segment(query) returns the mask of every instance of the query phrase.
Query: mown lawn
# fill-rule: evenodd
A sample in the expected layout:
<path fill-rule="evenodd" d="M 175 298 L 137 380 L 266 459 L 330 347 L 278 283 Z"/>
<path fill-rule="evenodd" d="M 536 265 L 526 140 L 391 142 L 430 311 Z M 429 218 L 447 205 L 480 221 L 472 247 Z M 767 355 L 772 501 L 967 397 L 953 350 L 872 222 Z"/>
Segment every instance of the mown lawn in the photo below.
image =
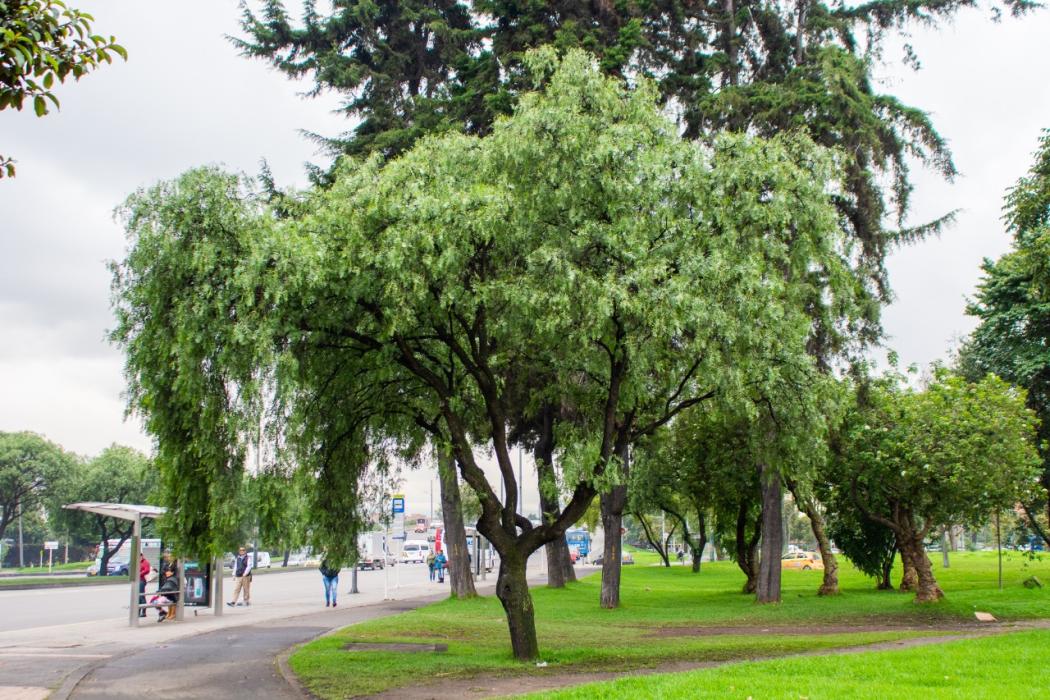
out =
<path fill-rule="evenodd" d="M 1029 562 L 1015 552 L 1006 556 L 1004 590 L 997 590 L 995 553 L 956 553 L 948 570 L 934 566 L 948 599 L 933 606 L 916 606 L 910 595 L 875 591 L 872 582 L 845 564 L 841 575 L 843 594 L 833 598 L 818 598 L 819 572 L 784 571 L 783 603 L 761 607 L 739 592 L 744 579 L 732 562 L 706 563 L 698 576 L 682 565 L 665 568 L 646 565 L 649 557 L 636 554 L 637 565 L 624 568 L 621 609 L 604 611 L 598 607 L 600 575 L 593 575 L 565 590 L 533 589 L 542 659 L 549 665 L 541 671 L 511 659 L 504 615 L 495 597 L 462 602 L 446 601 L 411 612 L 355 625 L 305 646 L 290 658 L 291 667 L 312 691 L 325 698 L 342 698 L 371 693 L 433 678 L 465 677 L 487 673 L 505 674 L 639 668 L 674 660 L 720 661 L 761 658 L 806 650 L 855 645 L 916 636 L 923 631 L 883 628 L 902 626 L 936 629 L 972 622 L 974 609 L 990 612 L 1003 621 L 1050 617 L 1050 592 L 1046 589 L 1028 590 L 1019 583 L 1033 573 L 1050 582 L 1050 561 Z M 343 651 L 346 642 L 438 642 L 450 645 L 447 654 Z M 731 634 L 670 636 L 660 630 L 676 627 L 740 627 L 755 629 L 729 630 Z M 821 625 L 840 625 L 835 634 L 823 634 Z M 868 631 L 847 631 L 840 626 L 881 628 Z"/>
<path fill-rule="evenodd" d="M 905 649 L 844 655 L 740 663 L 707 670 L 627 678 L 611 682 L 582 685 L 567 690 L 526 695 L 533 700 L 592 700 L 618 698 L 675 700 L 711 698 L 769 700 L 866 700 L 873 698 L 921 698 L 925 700 L 1040 700 L 1050 696 L 1050 665 L 1046 664 L 1046 652 L 1050 647 L 1050 630 L 1035 630 Z"/>

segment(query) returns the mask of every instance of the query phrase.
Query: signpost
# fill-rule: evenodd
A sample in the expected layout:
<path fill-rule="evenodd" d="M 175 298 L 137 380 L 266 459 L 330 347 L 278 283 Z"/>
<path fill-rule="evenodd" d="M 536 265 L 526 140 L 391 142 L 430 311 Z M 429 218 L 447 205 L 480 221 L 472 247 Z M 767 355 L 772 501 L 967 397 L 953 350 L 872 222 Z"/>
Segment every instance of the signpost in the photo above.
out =
<path fill-rule="evenodd" d="M 59 544 L 58 541 L 44 541 L 44 548 L 48 551 L 49 567 L 49 575 L 52 571 L 53 561 L 53 552 L 58 549 Z"/>
<path fill-rule="evenodd" d="M 405 534 L 405 528 L 404 524 L 405 514 L 405 497 L 403 493 L 392 494 L 391 503 L 391 512 L 393 519 L 394 539 L 401 539 L 404 546 Z M 395 566 L 395 590 L 399 588 L 400 578 L 400 568 Z"/>

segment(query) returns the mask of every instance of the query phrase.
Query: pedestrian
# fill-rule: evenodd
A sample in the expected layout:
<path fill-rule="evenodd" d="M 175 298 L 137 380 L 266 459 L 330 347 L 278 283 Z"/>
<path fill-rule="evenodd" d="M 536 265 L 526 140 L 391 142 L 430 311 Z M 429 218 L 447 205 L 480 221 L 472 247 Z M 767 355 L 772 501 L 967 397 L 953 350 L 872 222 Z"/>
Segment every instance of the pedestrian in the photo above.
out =
<path fill-rule="evenodd" d="M 144 606 L 146 605 L 145 588 L 152 568 L 144 553 L 140 553 L 139 572 L 139 617 L 146 617 L 146 610 Z"/>
<path fill-rule="evenodd" d="M 337 589 L 340 570 L 342 566 L 325 556 L 320 565 L 320 572 L 323 578 L 326 607 L 337 607 Z"/>
<path fill-rule="evenodd" d="M 435 556 L 433 552 L 429 552 L 426 560 L 429 570 L 429 578 L 432 583 L 435 579 Z"/>
<path fill-rule="evenodd" d="M 234 560 L 233 571 L 235 582 L 232 601 L 227 602 L 228 606 L 240 605 L 237 601 L 239 596 L 243 595 L 243 606 L 250 606 L 250 592 L 252 576 L 252 561 L 246 551 L 246 547 L 240 547 L 237 555 Z"/>
<path fill-rule="evenodd" d="M 445 569 L 447 559 L 444 552 L 439 552 L 434 560 L 434 567 L 439 579 L 439 583 L 444 583 Z"/>
<path fill-rule="evenodd" d="M 170 549 L 166 549 L 163 554 L 161 562 L 160 579 L 162 583 L 169 575 L 177 574 L 177 563 Z"/>
<path fill-rule="evenodd" d="M 158 622 L 162 622 L 168 619 L 174 619 L 178 595 L 177 562 L 172 567 L 165 569 L 162 573 L 162 580 L 158 588 L 157 594 L 150 599 L 150 604 L 158 606 Z"/>

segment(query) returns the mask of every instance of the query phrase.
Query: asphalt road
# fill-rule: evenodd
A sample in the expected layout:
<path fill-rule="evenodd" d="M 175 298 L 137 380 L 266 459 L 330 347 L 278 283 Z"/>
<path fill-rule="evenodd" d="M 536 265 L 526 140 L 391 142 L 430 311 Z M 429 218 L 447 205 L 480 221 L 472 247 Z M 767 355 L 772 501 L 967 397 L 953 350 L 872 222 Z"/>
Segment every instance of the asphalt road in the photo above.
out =
<path fill-rule="evenodd" d="M 128 585 L 111 585 L 89 586 L 82 585 L 74 587 L 13 591 L 0 591 L 0 628 L 8 631 L 92 621 L 122 622 L 127 620 L 129 594 Z M 323 602 L 323 589 L 320 575 L 316 569 L 281 572 L 267 573 L 253 577 L 252 592 L 252 604 Z M 383 571 L 358 571 L 358 588 L 363 591 L 382 591 L 386 574 L 391 591 L 399 581 L 406 584 L 426 582 L 428 575 L 427 567 L 420 564 L 402 564 Z M 347 568 L 340 576 L 339 595 L 346 596 L 350 588 L 351 571 Z M 227 577 L 224 581 L 224 595 L 229 597 L 233 588 L 233 578 Z"/>

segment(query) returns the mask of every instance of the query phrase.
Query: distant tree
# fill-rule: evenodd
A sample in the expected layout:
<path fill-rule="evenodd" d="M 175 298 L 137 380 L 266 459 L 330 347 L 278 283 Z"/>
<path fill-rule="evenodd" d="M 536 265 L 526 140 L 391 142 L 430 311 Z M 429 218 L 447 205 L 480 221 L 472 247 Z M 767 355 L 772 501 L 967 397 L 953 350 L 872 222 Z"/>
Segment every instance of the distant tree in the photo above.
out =
<path fill-rule="evenodd" d="M 77 466 L 77 458 L 43 437 L 31 432 L 20 432 L 16 433 L 0 432 L 0 539 L 4 538 L 8 526 L 17 519 L 20 508 L 23 513 L 38 510 L 48 497 L 62 486 L 63 482 L 73 476 Z"/>
<path fill-rule="evenodd" d="M 81 531 L 90 529 L 101 546 L 101 560 L 99 575 L 106 575 L 109 560 L 132 535 L 133 522 L 85 512 L 64 510 L 61 506 L 69 503 L 90 501 L 131 504 L 148 504 L 156 502 L 155 488 L 158 481 L 156 472 L 149 458 L 132 448 L 114 444 L 83 465 L 52 494 L 50 512 L 56 524 Z M 112 547 L 109 540 L 117 541 Z"/>
<path fill-rule="evenodd" d="M 48 102 L 57 108 L 60 102 L 52 90 L 56 81 L 60 83 L 70 76 L 77 80 L 103 63 L 111 63 L 114 54 L 127 58 L 126 50 L 112 37 L 107 38 L 92 33 L 93 15 L 68 7 L 62 0 L 0 0 L 0 111 L 10 107 L 21 110 L 26 100 L 31 100 L 36 116 L 45 116 L 49 111 Z M 0 177 L 15 175 L 14 161 L 0 154 Z"/>
<path fill-rule="evenodd" d="M 892 530 L 905 562 L 915 568 L 917 578 L 916 601 L 929 603 L 944 596 L 934 577 L 923 545 L 928 534 L 946 523 L 978 524 L 985 521 L 991 511 L 1009 506 L 1030 492 L 1039 474 L 1039 462 L 1034 446 L 1036 418 L 1024 405 L 1024 393 L 992 375 L 973 384 L 938 367 L 928 385 L 921 391 L 909 389 L 898 375 L 890 374 L 872 384 L 866 404 L 848 415 L 837 469 L 862 515 Z"/>
<path fill-rule="evenodd" d="M 974 380 L 990 372 L 1027 389 L 1027 404 L 1040 418 L 1038 443 L 1043 462 L 1041 507 L 1035 500 L 1024 503 L 1029 526 L 1050 546 L 1050 301 L 1050 151 L 1050 129 L 1041 136 L 1032 167 L 1007 193 L 1004 207 L 1007 230 L 1013 234 L 1012 250 L 995 261 L 986 259 L 982 266 L 984 275 L 975 298 L 966 311 L 981 321 L 961 350 L 959 360 L 960 370 Z"/>

